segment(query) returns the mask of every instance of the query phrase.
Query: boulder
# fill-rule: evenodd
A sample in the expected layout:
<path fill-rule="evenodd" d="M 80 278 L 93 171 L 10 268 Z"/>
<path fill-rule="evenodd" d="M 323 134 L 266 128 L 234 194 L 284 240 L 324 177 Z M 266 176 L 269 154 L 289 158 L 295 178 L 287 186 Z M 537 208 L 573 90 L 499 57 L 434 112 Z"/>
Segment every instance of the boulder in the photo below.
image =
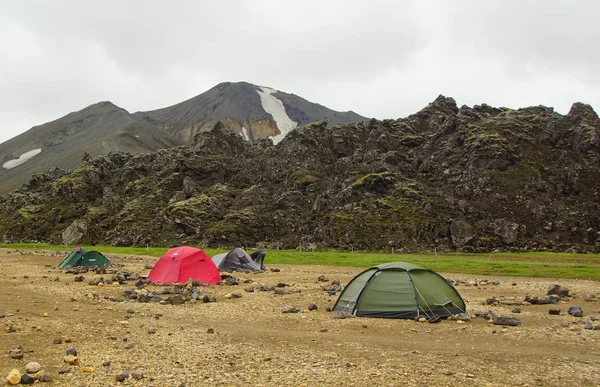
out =
<path fill-rule="evenodd" d="M 62 233 L 62 243 L 66 245 L 74 245 L 79 244 L 82 238 L 85 234 L 87 230 L 87 224 L 84 220 L 77 219 L 72 222 Z"/>

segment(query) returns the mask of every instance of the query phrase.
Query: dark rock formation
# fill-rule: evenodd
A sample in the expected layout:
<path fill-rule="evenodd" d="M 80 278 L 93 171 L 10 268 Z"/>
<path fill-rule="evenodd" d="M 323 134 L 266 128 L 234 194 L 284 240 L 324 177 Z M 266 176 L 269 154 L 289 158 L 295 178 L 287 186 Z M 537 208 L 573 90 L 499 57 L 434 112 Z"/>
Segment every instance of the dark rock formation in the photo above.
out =
<path fill-rule="evenodd" d="M 293 130 L 275 147 L 266 140 L 252 145 L 223 125 L 216 123 L 211 131 L 196 134 L 190 145 L 139 155 L 113 153 L 88 159 L 72 172 L 53 171 L 35 176 L 22 187 L 0 198 L 0 234 L 5 242 L 30 241 L 61 243 L 63 232 L 77 220 L 82 221 L 80 244 L 142 245 L 203 244 L 207 246 L 239 245 L 266 248 L 294 248 L 307 245 L 345 249 L 430 249 L 480 252 L 498 250 L 600 251 L 600 121 L 590 106 L 576 103 L 565 117 L 544 106 L 515 110 L 484 105 L 457 108 L 453 99 L 440 96 L 422 111 L 403 119 L 329 126 L 321 121 Z"/>

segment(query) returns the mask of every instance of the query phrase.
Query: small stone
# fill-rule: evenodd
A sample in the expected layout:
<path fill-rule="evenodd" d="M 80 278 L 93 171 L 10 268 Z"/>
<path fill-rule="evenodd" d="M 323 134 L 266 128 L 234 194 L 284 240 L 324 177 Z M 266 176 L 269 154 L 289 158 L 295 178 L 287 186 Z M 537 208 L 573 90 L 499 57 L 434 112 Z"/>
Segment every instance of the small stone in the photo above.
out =
<path fill-rule="evenodd" d="M 322 328 L 321 327 L 320 332 L 324 332 L 322 333 L 327 332 L 328 332 L 328 329 L 326 328 Z"/>
<path fill-rule="evenodd" d="M 132 314 L 136 313 L 134 312 L 136 311 L 132 308 L 128 308 L 130 309 L 127 309 L 127 313 Z"/>
<path fill-rule="evenodd" d="M 246 292 L 253 293 L 255 291 L 253 286 L 249 287 L 248 287 L 244 289 Z"/>
<path fill-rule="evenodd" d="M 216 331 L 212 328 L 208 328 L 206 333 L 209 334 L 214 334 L 215 332 Z"/>
<path fill-rule="evenodd" d="M 71 368 L 69 366 L 66 366 L 62 367 L 62 368 L 58 370 L 58 374 L 65 374 L 70 372 Z"/>
<path fill-rule="evenodd" d="M 548 312 L 551 315 L 560 315 L 561 309 L 559 308 L 550 308 Z"/>
<path fill-rule="evenodd" d="M 424 317 L 420 317 L 418 320 L 418 322 L 419 322 L 423 323 L 427 321 L 428 320 Z"/>
<path fill-rule="evenodd" d="M 133 348 L 134 346 L 134 344 L 132 343 L 128 343 L 124 348 L 128 350 Z"/>
<path fill-rule="evenodd" d="M 44 374 L 38 377 L 40 378 L 38 380 L 41 382 L 48 382 L 52 381 L 52 376 L 49 374 Z"/>
<path fill-rule="evenodd" d="M 232 298 L 232 294 L 230 293 L 226 293 L 224 297 L 227 299 L 231 299 Z"/>
<path fill-rule="evenodd" d="M 93 373 L 95 369 L 94 367 L 90 366 L 86 366 L 82 368 L 82 371 L 85 373 Z"/>
<path fill-rule="evenodd" d="M 300 308 L 294 306 L 290 307 L 291 306 L 287 306 L 283 308 L 282 307 L 281 313 L 298 313 L 300 312 Z"/>
<path fill-rule="evenodd" d="M 132 378 L 136 380 L 140 380 L 144 378 L 144 377 L 143 373 L 139 372 L 132 372 L 131 375 Z"/>
<path fill-rule="evenodd" d="M 63 337 L 65 343 L 71 343 L 73 340 L 74 339 L 70 336 L 68 335 Z"/>
<path fill-rule="evenodd" d="M 316 304 L 312 303 L 310 304 L 309 304 L 307 309 L 310 311 L 316 311 L 318 310 L 318 306 Z"/>
<path fill-rule="evenodd" d="M 332 317 L 334 319 L 343 319 L 352 318 L 355 316 L 350 313 L 344 312 L 335 312 Z"/>
<path fill-rule="evenodd" d="M 568 314 L 573 316 L 576 317 L 583 317 L 583 311 L 581 307 L 577 306 L 573 306 L 568 308 Z"/>
<path fill-rule="evenodd" d="M 25 372 L 29 374 L 34 374 L 40 371 L 42 367 L 41 366 L 39 363 L 35 362 L 30 362 L 25 365 Z"/>
<path fill-rule="evenodd" d="M 185 301 L 184 297 L 180 294 L 176 294 L 167 298 L 167 302 L 173 305 L 180 305 L 185 303 Z"/>
<path fill-rule="evenodd" d="M 549 288 L 547 292 L 547 295 L 556 295 L 560 297 L 564 297 L 569 296 L 569 291 L 571 291 L 567 288 L 557 284 L 552 284 Z"/>
<path fill-rule="evenodd" d="M 111 365 L 111 362 L 109 361 L 103 361 L 102 366 L 107 367 Z"/>
<path fill-rule="evenodd" d="M 154 334 L 158 331 L 157 330 L 156 328 L 152 328 L 148 330 L 147 333 L 150 334 Z"/>
<path fill-rule="evenodd" d="M 10 371 L 6 378 L 6 380 L 9 384 L 14 385 L 19 384 L 21 379 L 21 375 L 18 369 L 14 369 Z"/>
<path fill-rule="evenodd" d="M 115 377 L 117 382 L 123 382 L 130 377 L 128 373 L 123 373 L 121 374 L 120 374 Z"/>
<path fill-rule="evenodd" d="M 77 350 L 74 348 L 69 348 L 71 349 L 67 349 L 66 352 L 67 355 L 77 356 L 78 354 Z"/>
<path fill-rule="evenodd" d="M 35 382 L 35 378 L 28 374 L 22 374 L 20 380 L 20 384 L 28 385 L 36 383 Z"/>
<path fill-rule="evenodd" d="M 12 359 L 16 359 L 17 360 L 22 359 L 24 355 L 23 350 L 20 346 L 10 349 L 9 352 L 9 354 Z"/>
<path fill-rule="evenodd" d="M 513 308 L 511 312 L 514 313 L 521 313 L 521 309 L 520 307 L 516 307 L 514 308 Z"/>
<path fill-rule="evenodd" d="M 49 314 L 46 312 L 44 312 L 43 315 L 43 317 L 48 317 Z"/>
<path fill-rule="evenodd" d="M 509 326 L 517 326 L 521 324 L 520 320 L 514 317 L 510 317 L 499 316 L 495 317 L 494 317 L 492 321 L 494 325 Z"/>
<path fill-rule="evenodd" d="M 79 365 L 79 360 L 77 356 L 72 355 L 68 355 L 63 358 L 63 360 L 64 362 L 69 364 L 70 365 Z"/>
<path fill-rule="evenodd" d="M 231 295 L 233 299 L 237 299 L 242 298 L 242 294 L 240 293 L 232 293 Z"/>

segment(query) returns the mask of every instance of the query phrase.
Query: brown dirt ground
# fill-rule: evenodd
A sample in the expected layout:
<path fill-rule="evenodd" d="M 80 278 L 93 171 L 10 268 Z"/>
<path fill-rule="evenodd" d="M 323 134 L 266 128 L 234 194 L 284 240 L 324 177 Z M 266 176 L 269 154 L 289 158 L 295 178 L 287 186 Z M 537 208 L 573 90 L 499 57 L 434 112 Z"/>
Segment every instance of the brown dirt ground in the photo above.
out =
<path fill-rule="evenodd" d="M 75 283 L 72 274 L 65 274 L 51 267 L 59 263 L 63 256 L 56 254 L 0 250 L 0 313 L 7 316 L 0 319 L 0 377 L 4 378 L 13 367 L 23 371 L 26 362 L 37 361 L 53 376 L 53 385 L 92 386 L 118 385 L 114 377 L 121 372 L 142 372 L 146 378 L 140 381 L 129 379 L 123 384 L 150 386 L 243 385 L 261 386 L 272 385 L 488 385 L 492 386 L 519 385 L 567 386 L 600 385 L 600 330 L 583 330 L 583 324 L 592 316 L 600 316 L 600 303 L 583 301 L 585 294 L 598 294 L 600 287 L 597 282 L 589 281 L 496 277 L 502 285 L 482 287 L 458 287 L 471 313 L 491 309 L 501 315 L 518 316 L 522 326 L 503 328 L 477 318 L 466 324 L 449 321 L 431 324 L 400 320 L 353 318 L 338 320 L 325 308 L 334 304 L 336 297 L 328 297 L 317 280 L 320 275 L 346 283 L 362 269 L 339 267 L 279 265 L 281 271 L 241 275 L 262 284 L 288 283 L 301 293 L 274 296 L 273 292 L 244 292 L 245 283 L 237 287 L 219 285 L 206 290 L 217 298 L 216 304 L 188 303 L 181 305 L 143 304 L 128 300 L 121 303 L 104 300 L 103 295 L 120 296 L 125 286 L 89 286 L 88 280 L 99 275 L 85 273 L 85 282 Z M 543 296 L 551 283 L 559 283 L 570 288 L 577 295 L 570 302 L 561 304 L 562 315 L 548 316 L 549 306 L 523 306 L 521 315 L 510 314 L 513 306 L 485 307 L 480 303 L 491 296 L 520 301 L 526 295 Z M 154 263 L 155 257 L 108 257 L 132 272 L 145 273 L 144 265 Z M 78 349 L 81 365 L 65 375 L 58 375 L 66 348 Z M 20 344 L 26 352 L 22 360 L 11 360 L 7 351 Z M 582 306 L 587 317 L 575 318 L 565 313 L 570 305 Z M 283 306 L 299 306 L 303 312 L 296 314 L 281 314 Z M 53 339 L 68 335 L 74 339 L 70 344 L 53 344 Z M 447 274 L 446 278 L 472 280 L 472 275 Z M 242 293 L 241 299 L 226 299 L 225 294 L 234 292 Z M 129 308 L 135 309 L 126 326 L 122 324 Z M 308 312 L 309 303 L 318 304 L 319 311 Z M 82 366 L 92 366 L 95 370 L 89 374 L 82 372 Z M 13 333 L 5 332 L 10 324 L 18 330 Z M 158 321 L 152 316 L 157 313 L 164 313 Z M 102 366 L 103 361 L 111 361 L 110 366 Z M 117 336 L 116 342 L 106 337 Z M 156 334 L 147 334 L 154 327 Z M 134 348 L 124 348 L 131 342 Z M 206 333 L 211 327 L 215 334 Z"/>

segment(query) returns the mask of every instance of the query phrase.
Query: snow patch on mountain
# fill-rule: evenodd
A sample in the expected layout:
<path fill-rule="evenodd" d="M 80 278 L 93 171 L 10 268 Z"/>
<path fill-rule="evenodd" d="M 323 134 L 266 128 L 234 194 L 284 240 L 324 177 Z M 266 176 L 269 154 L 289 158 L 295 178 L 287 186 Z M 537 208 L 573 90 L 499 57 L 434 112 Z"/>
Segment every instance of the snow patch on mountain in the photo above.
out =
<path fill-rule="evenodd" d="M 265 87 L 260 87 L 261 90 L 256 90 L 260 97 L 263 109 L 273 117 L 280 132 L 280 134 L 275 136 L 270 137 L 275 145 L 282 140 L 290 131 L 297 127 L 297 122 L 293 121 L 287 114 L 283 102 L 272 95 L 277 90 Z"/>
<path fill-rule="evenodd" d="M 5 169 L 11 169 L 20 165 L 24 163 L 33 157 L 41 153 L 42 149 L 38 148 L 39 149 L 34 149 L 24 153 L 17 159 L 10 160 L 4 163 L 2 166 Z"/>
<path fill-rule="evenodd" d="M 249 141 L 250 141 L 250 140 L 247 129 L 244 127 L 242 127 L 242 135 L 244 139 L 244 140 Z"/>

